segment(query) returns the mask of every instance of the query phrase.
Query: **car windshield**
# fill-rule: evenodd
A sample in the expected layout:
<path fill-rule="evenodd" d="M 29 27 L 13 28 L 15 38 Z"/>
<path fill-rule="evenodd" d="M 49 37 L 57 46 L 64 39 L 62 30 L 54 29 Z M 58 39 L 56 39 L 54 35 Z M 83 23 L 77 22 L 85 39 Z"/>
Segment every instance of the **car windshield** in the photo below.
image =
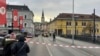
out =
<path fill-rule="evenodd" d="M 42 56 L 100 56 L 100 0 L 0 0 L 0 39 L 0 45 L 3 38 L 5 38 L 5 47 L 4 52 L 5 52 L 3 56 Z M 9 50 L 13 46 L 10 46 L 15 40 L 18 41 L 19 45 L 14 45 L 16 46 L 14 54 L 11 54 L 13 51 L 10 53 L 11 50 Z M 27 47 L 23 47 L 23 41 L 24 42 L 27 43 Z M 21 48 L 22 46 L 22 50 L 20 50 Z M 21 43 L 20 41 L 21 39 Z M 7 48 L 8 50 L 6 50 Z M 18 51 L 19 49 L 19 53 Z M 2 53 L 1 51 L 0 53 Z"/>

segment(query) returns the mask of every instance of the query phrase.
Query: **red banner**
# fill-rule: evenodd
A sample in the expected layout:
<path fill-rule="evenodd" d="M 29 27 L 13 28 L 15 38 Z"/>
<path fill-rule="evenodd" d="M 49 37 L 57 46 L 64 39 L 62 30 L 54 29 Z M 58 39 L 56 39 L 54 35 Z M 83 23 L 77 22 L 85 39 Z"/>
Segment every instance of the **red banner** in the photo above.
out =
<path fill-rule="evenodd" d="M 3 25 L 7 23 L 6 20 L 6 0 L 0 0 L 0 25 Z"/>
<path fill-rule="evenodd" d="M 13 22 L 13 26 L 14 28 L 18 28 L 18 10 L 16 9 L 15 8 L 12 12 Z"/>
<path fill-rule="evenodd" d="M 20 30 L 24 29 L 23 28 L 23 16 L 19 16 L 20 24 L 19 22 Z"/>

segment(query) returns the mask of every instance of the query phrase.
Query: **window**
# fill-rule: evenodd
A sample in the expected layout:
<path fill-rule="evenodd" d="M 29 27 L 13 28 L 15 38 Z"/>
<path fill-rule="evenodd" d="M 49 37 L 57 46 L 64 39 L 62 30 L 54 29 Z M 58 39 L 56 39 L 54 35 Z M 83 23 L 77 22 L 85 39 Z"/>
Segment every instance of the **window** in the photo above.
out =
<path fill-rule="evenodd" d="M 66 25 L 71 26 L 71 22 L 69 20 L 66 24 Z"/>
<path fill-rule="evenodd" d="M 99 32 L 99 29 L 95 29 L 95 33 L 96 31 Z M 92 29 L 91 31 L 93 34 L 94 30 L 94 29 Z"/>
<path fill-rule="evenodd" d="M 100 18 L 98 17 L 96 16 L 96 18 Z"/>
<path fill-rule="evenodd" d="M 78 24 L 78 22 L 75 22 L 76 27 Z"/>
<path fill-rule="evenodd" d="M 25 14 L 25 20 L 27 16 Z"/>
<path fill-rule="evenodd" d="M 84 18 L 84 16 L 79 16 L 82 18 Z"/>
<path fill-rule="evenodd" d="M 98 26 L 98 24 L 94 24 L 96 25 L 97 28 Z"/>
<path fill-rule="evenodd" d="M 90 18 L 93 18 L 93 16 L 90 16 Z"/>
<path fill-rule="evenodd" d="M 67 15 L 67 17 L 73 17 L 71 15 Z"/>
<path fill-rule="evenodd" d="M 82 22 L 82 26 L 86 26 L 86 22 Z"/>
<path fill-rule="evenodd" d="M 99 33 L 99 29 L 97 29 L 97 33 Z"/>

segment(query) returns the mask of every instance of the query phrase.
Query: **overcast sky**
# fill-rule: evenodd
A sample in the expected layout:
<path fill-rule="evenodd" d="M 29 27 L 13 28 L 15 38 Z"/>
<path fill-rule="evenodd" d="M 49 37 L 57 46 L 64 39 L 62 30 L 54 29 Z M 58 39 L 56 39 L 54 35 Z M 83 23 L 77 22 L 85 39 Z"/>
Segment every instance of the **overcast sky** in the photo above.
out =
<path fill-rule="evenodd" d="M 34 17 L 34 21 L 36 21 L 40 22 L 41 21 L 40 18 L 41 20 L 42 8 L 44 10 L 45 18 L 46 21 L 49 21 L 51 19 L 49 18 L 54 19 L 54 17 L 55 17 L 60 13 L 72 13 L 72 0 L 7 0 L 8 5 L 9 4 L 20 5 L 24 5 L 25 4 L 26 6 L 27 4 L 30 9 L 31 10 L 32 10 L 35 16 Z M 74 0 L 75 2 L 74 1 L 75 5 L 75 13 L 88 14 L 92 14 L 93 12 L 94 7 L 96 10 L 96 14 L 100 16 L 100 0 Z"/>

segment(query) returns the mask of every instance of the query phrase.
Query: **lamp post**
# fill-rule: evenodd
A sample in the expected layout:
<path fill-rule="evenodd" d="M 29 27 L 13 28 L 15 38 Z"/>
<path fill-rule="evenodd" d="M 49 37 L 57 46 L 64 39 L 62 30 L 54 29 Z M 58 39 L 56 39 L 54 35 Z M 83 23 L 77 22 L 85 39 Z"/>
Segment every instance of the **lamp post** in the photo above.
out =
<path fill-rule="evenodd" d="M 72 45 L 74 45 L 74 41 L 75 33 L 75 24 L 74 13 L 74 0 L 72 2 L 72 14 L 73 12 L 72 16 L 72 20 L 73 24 L 72 23 L 73 28 L 72 26 L 73 30 L 72 39 Z"/>
<path fill-rule="evenodd" d="M 96 33 L 95 24 L 95 10 L 94 8 L 93 19 L 93 43 L 95 43 L 95 31 Z"/>

